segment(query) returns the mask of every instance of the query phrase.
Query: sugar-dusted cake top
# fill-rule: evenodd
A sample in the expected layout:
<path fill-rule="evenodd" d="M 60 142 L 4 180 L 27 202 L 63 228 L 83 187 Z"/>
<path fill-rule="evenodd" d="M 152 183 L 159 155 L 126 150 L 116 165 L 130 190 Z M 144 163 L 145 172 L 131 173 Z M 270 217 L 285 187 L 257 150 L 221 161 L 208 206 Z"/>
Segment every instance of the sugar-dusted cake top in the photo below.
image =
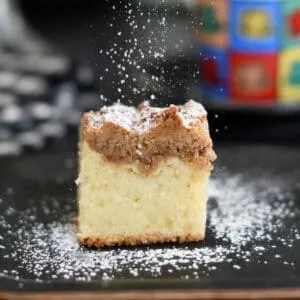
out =
<path fill-rule="evenodd" d="M 134 107 L 130 106 L 126 106 L 119 103 L 115 103 L 114 105 L 110 106 L 104 106 L 98 111 L 93 112 L 93 111 L 89 112 L 89 117 L 88 117 L 90 125 L 98 128 L 102 127 L 106 123 L 112 123 L 124 128 L 129 131 L 134 129 L 134 124 L 138 117 L 138 110 Z"/>
<path fill-rule="evenodd" d="M 81 137 L 89 144 L 90 148 L 102 154 L 109 160 L 116 163 L 131 163 L 136 162 L 144 170 L 148 172 L 154 168 L 160 161 L 169 157 L 178 157 L 198 165 L 211 167 L 211 161 L 215 159 L 215 154 L 212 148 L 212 142 L 209 134 L 206 109 L 199 103 L 191 100 L 180 106 L 170 105 L 169 107 L 161 108 L 151 107 L 148 102 L 141 103 L 138 108 L 127 106 L 117 103 L 111 106 L 104 106 L 98 111 L 85 113 L 82 119 L 81 130 Z"/>
<path fill-rule="evenodd" d="M 151 107 L 148 102 L 144 102 L 137 108 L 117 103 L 111 106 L 104 106 L 98 111 L 89 113 L 89 121 L 91 125 L 98 128 L 102 126 L 106 123 L 112 123 L 121 127 L 129 131 L 134 131 L 141 133 L 150 130 L 158 124 L 164 119 L 164 115 L 171 111 L 181 122 L 183 126 L 188 127 L 194 122 L 207 115 L 206 111 L 203 106 L 203 105 L 192 100 L 190 100 L 183 105 L 178 106 L 172 105 L 168 107 L 164 108 Z"/>

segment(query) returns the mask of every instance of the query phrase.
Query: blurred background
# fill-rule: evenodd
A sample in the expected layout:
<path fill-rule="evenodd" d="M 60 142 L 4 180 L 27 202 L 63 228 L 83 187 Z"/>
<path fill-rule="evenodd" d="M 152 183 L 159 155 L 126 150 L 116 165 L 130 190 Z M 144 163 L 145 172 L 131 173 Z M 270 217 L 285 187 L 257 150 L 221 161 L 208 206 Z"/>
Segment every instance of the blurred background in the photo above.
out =
<path fill-rule="evenodd" d="M 82 112 L 118 101 L 134 105 L 149 99 L 153 105 L 180 104 L 191 98 L 204 103 L 209 112 L 212 136 L 217 141 L 265 141 L 298 143 L 300 102 L 300 3 L 296 0 L 159 0 L 111 0 L 107 1 L 59 0 L 46 1 L 28 0 L 0 0 L 0 155 L 17 155 L 25 151 L 37 150 L 52 146 L 77 136 L 77 129 Z"/>

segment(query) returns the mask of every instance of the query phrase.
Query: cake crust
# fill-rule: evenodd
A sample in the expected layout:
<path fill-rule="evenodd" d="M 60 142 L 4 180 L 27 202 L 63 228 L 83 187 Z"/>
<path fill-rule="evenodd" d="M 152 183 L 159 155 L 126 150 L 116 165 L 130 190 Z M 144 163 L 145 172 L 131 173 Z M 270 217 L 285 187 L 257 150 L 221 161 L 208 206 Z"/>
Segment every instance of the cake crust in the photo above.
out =
<path fill-rule="evenodd" d="M 205 239 L 205 234 L 197 234 L 187 233 L 182 236 L 171 235 L 153 234 L 149 234 L 133 236 L 125 236 L 117 235 L 109 237 L 103 237 L 83 236 L 79 232 L 77 236 L 79 242 L 83 245 L 90 247 L 118 246 L 132 246 L 144 244 L 170 243 L 176 243 L 197 242 Z"/>
<path fill-rule="evenodd" d="M 82 119 L 80 132 L 82 137 L 89 145 L 92 150 L 102 154 L 109 161 L 117 164 L 128 163 L 137 163 L 139 169 L 145 173 L 150 173 L 163 160 L 173 157 L 178 157 L 183 160 L 188 162 L 196 168 L 211 170 L 212 166 L 211 162 L 216 158 L 209 132 L 206 112 L 202 105 L 191 100 L 182 106 L 178 106 L 172 105 L 164 109 L 151 107 L 147 102 L 142 104 L 137 108 L 124 106 L 120 104 L 116 104 L 110 107 L 104 107 L 100 111 L 85 113 Z"/>

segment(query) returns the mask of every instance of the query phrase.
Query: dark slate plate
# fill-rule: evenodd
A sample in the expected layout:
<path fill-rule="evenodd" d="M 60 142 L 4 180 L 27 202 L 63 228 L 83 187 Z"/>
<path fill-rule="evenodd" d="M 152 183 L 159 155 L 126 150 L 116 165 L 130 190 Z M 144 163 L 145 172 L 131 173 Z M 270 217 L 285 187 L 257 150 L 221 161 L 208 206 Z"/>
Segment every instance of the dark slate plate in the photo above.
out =
<path fill-rule="evenodd" d="M 58 246 L 53 250 L 46 232 L 42 238 L 44 243 L 39 244 L 39 252 L 30 251 L 30 238 L 25 239 L 24 234 L 26 227 L 30 233 L 35 223 L 44 228 L 55 221 L 64 222 L 72 222 L 76 204 L 75 200 L 76 188 L 74 181 L 76 177 L 76 153 L 69 149 L 75 149 L 74 145 L 35 153 L 29 153 L 19 157 L 0 159 L 0 237 L 0 291 L 42 291 L 111 290 L 115 291 L 135 289 L 196 289 L 204 290 L 277 288 L 300 288 L 300 243 L 299 239 L 300 227 L 300 148 L 274 145 L 236 145 L 218 145 L 217 150 L 219 156 L 213 176 L 208 211 L 207 239 L 203 242 L 181 245 L 157 245 L 148 247 L 119 249 L 111 248 L 101 250 L 80 248 L 79 253 L 64 252 L 65 256 L 75 256 L 75 260 L 83 259 L 88 254 L 94 259 L 106 252 L 108 256 L 119 255 L 120 251 L 128 251 L 125 256 L 140 250 L 147 256 L 151 250 L 163 253 L 176 249 L 180 251 L 186 250 L 189 255 L 195 251 L 203 249 L 211 249 L 211 257 L 221 247 L 226 253 L 219 262 L 213 261 L 203 262 L 203 256 L 194 266 L 195 256 L 187 256 L 185 261 L 181 263 L 167 260 L 158 272 L 150 272 L 145 268 L 150 265 L 150 258 L 146 263 L 137 261 L 134 254 L 127 265 L 122 263 L 115 269 L 108 266 L 108 278 L 102 275 L 107 271 L 103 268 L 89 279 L 91 262 L 82 263 L 82 276 L 80 281 L 80 270 L 70 272 L 70 276 L 64 277 L 65 269 L 59 275 L 53 264 Z M 231 233 L 240 233 L 242 246 L 237 242 L 238 236 L 219 236 L 226 231 L 227 222 Z M 74 257 L 59 257 L 60 260 L 74 261 Z M 253 224 L 254 228 L 247 228 L 247 221 Z M 137 274 L 131 273 L 132 268 L 137 269 Z M 265 224 L 259 229 L 265 216 Z M 48 256 L 41 262 L 46 252 Z M 22 253 L 25 246 L 27 254 Z M 64 245 L 64 240 L 57 242 Z M 226 249 L 233 250 L 227 254 Z M 221 226 L 216 224 L 219 219 Z M 37 265 L 43 263 L 43 268 Z"/>

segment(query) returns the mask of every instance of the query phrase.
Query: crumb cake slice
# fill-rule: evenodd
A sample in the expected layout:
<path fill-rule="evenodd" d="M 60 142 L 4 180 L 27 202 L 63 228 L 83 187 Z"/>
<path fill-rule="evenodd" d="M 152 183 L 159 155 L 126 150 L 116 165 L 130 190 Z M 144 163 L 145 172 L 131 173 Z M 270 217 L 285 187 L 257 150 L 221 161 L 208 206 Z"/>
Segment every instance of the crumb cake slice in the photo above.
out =
<path fill-rule="evenodd" d="M 182 106 L 176 106 L 172 105 L 166 108 L 155 108 L 146 103 L 141 104 L 138 109 L 117 103 L 109 107 L 104 107 L 99 111 L 85 113 L 82 119 L 80 131 L 79 175 L 78 180 L 78 203 L 79 207 L 78 228 L 78 239 L 83 245 L 100 247 L 108 245 L 132 245 L 168 242 L 189 242 L 203 240 L 205 235 L 207 191 L 208 182 L 212 167 L 212 162 L 216 157 L 212 147 L 212 143 L 209 132 L 206 112 L 202 105 L 191 100 Z"/>

